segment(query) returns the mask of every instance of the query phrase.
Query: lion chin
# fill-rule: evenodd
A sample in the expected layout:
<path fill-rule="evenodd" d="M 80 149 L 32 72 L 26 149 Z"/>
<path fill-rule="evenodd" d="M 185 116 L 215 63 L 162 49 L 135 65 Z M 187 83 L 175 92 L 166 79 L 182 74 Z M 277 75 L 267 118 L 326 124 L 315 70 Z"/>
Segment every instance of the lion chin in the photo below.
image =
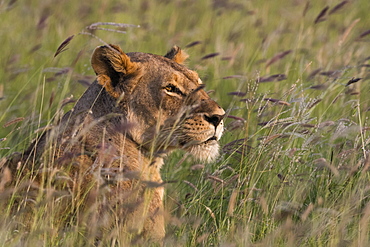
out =
<path fill-rule="evenodd" d="M 209 163 L 215 161 L 219 154 L 219 150 L 220 146 L 215 140 L 212 144 L 201 144 L 189 147 L 187 150 L 187 151 L 197 159 L 202 162 L 205 162 Z"/>
<path fill-rule="evenodd" d="M 213 140 L 203 143 L 199 144 L 188 147 L 185 150 L 189 153 L 195 158 L 202 162 L 206 162 L 209 163 L 215 161 L 216 159 L 219 155 L 219 145 L 217 141 Z"/>

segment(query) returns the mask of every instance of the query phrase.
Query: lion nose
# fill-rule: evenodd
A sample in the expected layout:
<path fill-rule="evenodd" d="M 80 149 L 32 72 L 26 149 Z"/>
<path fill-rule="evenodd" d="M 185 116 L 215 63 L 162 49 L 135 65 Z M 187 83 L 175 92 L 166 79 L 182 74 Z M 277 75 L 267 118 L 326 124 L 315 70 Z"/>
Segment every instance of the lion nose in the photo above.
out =
<path fill-rule="evenodd" d="M 216 114 L 209 116 L 205 114 L 204 117 L 204 119 L 208 122 L 212 124 L 216 127 L 217 127 L 224 117 L 224 115 L 220 115 Z"/>

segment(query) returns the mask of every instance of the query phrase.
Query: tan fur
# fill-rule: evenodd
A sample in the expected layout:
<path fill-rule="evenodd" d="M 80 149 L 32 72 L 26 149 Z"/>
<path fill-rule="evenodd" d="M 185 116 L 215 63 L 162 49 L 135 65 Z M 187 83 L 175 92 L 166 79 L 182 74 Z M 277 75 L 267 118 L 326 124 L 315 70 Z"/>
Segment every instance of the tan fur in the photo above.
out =
<path fill-rule="evenodd" d="M 38 140 L 22 155 L 16 155 L 7 163 L 14 175 L 20 167 L 28 171 L 40 169 L 47 164 L 67 171 L 74 180 L 79 182 L 81 191 L 91 189 L 85 203 L 91 202 L 103 184 L 108 185 L 106 195 L 109 201 L 108 206 L 118 219 L 124 233 L 139 236 L 151 241 L 161 241 L 165 234 L 165 226 L 163 214 L 163 184 L 160 174 L 160 169 L 163 163 L 163 157 L 174 149 L 186 150 L 201 160 L 212 161 L 218 154 L 218 141 L 223 131 L 222 119 L 225 113 L 204 91 L 197 73 L 188 69 L 182 64 L 187 57 L 186 53 L 176 46 L 164 56 L 136 52 L 125 54 L 117 45 L 97 47 L 90 59 L 98 80 L 89 87 L 70 112 L 66 113 L 58 126 L 46 133 Z M 28 160 L 38 160 L 39 168 L 30 166 L 36 164 Z M 100 209 L 101 215 L 110 213 Z M 17 166 L 13 163 L 22 164 Z"/>

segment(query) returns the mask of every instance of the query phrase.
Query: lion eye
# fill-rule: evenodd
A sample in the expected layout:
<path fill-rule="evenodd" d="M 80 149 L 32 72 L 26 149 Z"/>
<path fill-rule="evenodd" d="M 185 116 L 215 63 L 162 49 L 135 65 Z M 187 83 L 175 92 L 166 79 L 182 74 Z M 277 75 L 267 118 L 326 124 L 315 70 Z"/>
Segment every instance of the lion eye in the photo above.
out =
<path fill-rule="evenodd" d="M 183 94 L 180 89 L 175 86 L 171 84 L 164 87 L 164 88 L 167 92 L 172 93 L 174 93 L 184 96 L 184 92 Z"/>

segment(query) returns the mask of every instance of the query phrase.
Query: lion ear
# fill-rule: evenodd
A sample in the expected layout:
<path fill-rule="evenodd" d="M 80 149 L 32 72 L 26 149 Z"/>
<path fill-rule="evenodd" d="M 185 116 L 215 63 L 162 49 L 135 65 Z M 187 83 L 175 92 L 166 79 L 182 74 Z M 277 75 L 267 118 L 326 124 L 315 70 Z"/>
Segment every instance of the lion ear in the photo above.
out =
<path fill-rule="evenodd" d="M 128 75 L 133 74 L 139 70 L 139 64 L 131 61 L 129 57 L 123 52 L 119 46 L 115 45 L 110 45 L 108 46 L 100 46 L 95 49 L 91 59 L 91 63 L 94 70 L 97 76 L 97 80 L 100 85 L 103 86 L 110 95 L 116 98 L 120 97 L 121 92 L 118 92 L 115 88 L 116 84 L 120 81 L 119 79 L 121 75 Z"/>
<path fill-rule="evenodd" d="M 181 49 L 181 48 L 177 46 L 173 46 L 171 50 L 168 52 L 167 53 L 164 57 L 168 58 L 176 62 L 176 63 L 183 64 L 183 62 L 190 56 L 187 53 L 182 50 Z"/>
<path fill-rule="evenodd" d="M 126 75 L 131 74 L 137 71 L 139 67 L 137 63 L 131 61 L 129 57 L 123 52 L 119 46 L 115 45 L 111 45 L 107 46 L 101 46 L 96 48 L 93 54 L 91 59 L 91 63 L 96 75 L 104 75 L 109 77 L 113 79 L 118 73 L 122 73 Z"/>

